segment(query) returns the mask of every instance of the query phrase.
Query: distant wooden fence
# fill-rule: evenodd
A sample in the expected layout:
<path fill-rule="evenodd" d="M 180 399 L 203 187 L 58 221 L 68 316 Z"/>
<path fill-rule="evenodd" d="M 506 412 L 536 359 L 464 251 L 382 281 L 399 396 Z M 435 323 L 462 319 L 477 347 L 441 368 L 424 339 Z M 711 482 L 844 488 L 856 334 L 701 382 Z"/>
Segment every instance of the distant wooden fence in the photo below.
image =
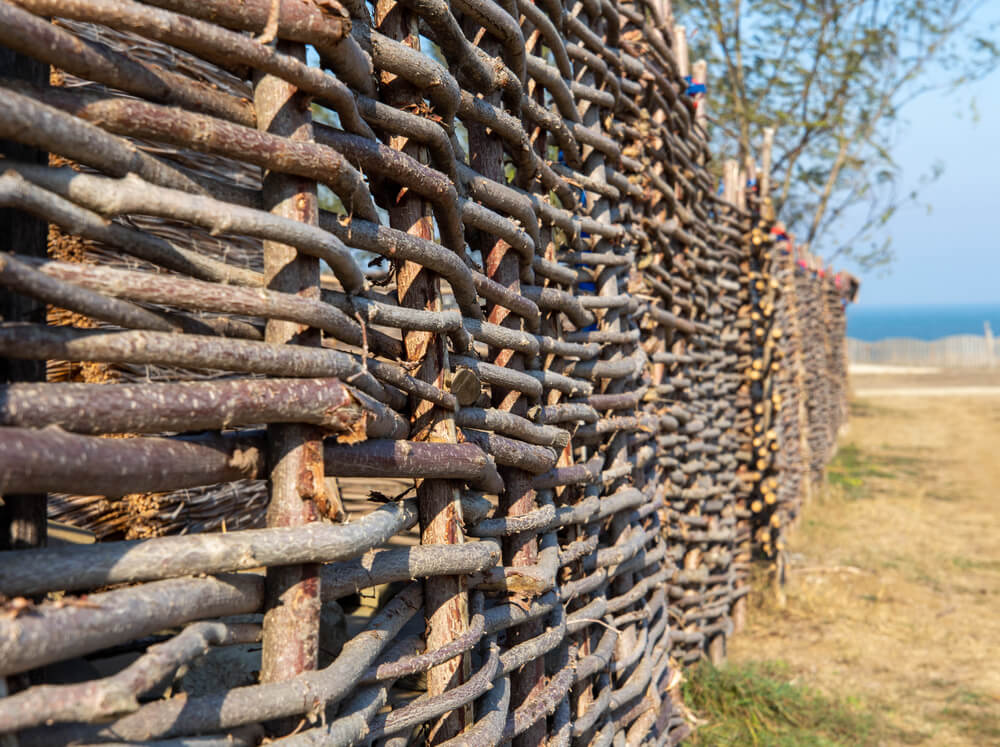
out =
<path fill-rule="evenodd" d="M 894 338 L 871 342 L 847 338 L 847 350 L 850 364 L 912 365 L 950 367 L 995 367 L 998 362 L 996 347 L 991 336 L 956 335 L 931 341 L 926 341 L 909 338 Z"/>

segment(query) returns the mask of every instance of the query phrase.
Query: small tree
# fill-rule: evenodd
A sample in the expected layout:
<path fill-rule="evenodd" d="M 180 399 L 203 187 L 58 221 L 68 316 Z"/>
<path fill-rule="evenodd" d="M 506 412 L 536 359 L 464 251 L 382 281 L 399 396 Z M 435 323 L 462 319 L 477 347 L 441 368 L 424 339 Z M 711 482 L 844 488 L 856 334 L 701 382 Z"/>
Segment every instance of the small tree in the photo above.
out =
<path fill-rule="evenodd" d="M 906 103 L 936 87 L 958 87 L 992 72 L 1000 53 L 992 38 L 997 24 L 977 28 L 972 15 L 984 15 L 992 0 L 677 0 L 674 16 L 687 27 L 692 51 L 708 59 L 710 74 L 709 119 L 716 153 L 745 159 L 761 141 L 763 127 L 775 128 L 771 191 L 779 216 L 807 247 L 828 259 L 850 257 L 865 269 L 889 262 L 892 257 L 888 238 L 880 230 L 902 203 L 916 198 L 916 191 L 899 194 L 900 168 L 892 158 L 892 146 L 899 133 L 898 113 Z M 849 236 L 832 229 L 846 213 L 864 210 L 860 228 Z M 938 176 L 940 167 L 923 181 Z"/>

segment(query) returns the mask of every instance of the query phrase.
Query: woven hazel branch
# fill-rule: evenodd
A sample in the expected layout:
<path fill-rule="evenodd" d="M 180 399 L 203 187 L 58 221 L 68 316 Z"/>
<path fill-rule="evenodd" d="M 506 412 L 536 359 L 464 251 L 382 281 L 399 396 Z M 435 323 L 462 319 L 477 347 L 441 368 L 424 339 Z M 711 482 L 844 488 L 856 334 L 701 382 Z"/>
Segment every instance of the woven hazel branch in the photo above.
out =
<path fill-rule="evenodd" d="M 360 406 L 356 393 L 336 379 L 233 379 L 224 381 L 108 385 L 88 384 L 14 384 L 0 387 L 0 425 L 38 428 L 53 425 L 75 433 L 156 433 L 166 431 L 200 431 L 273 422 L 302 422 L 317 425 L 332 433 L 351 433 L 369 410 L 392 422 L 399 418 L 392 410 L 368 398 Z M 368 435 L 378 437 L 369 423 Z"/>
<path fill-rule="evenodd" d="M 31 594 L 58 586 L 70 591 L 93 589 L 101 586 L 178 577 L 194 573 L 218 573 L 300 562 L 325 563 L 350 558 L 364 553 L 416 522 L 415 506 L 409 502 L 384 506 L 357 522 L 339 525 L 316 523 L 302 527 L 269 528 L 228 534 L 157 538 L 150 540 L 89 545 L 81 548 L 54 548 L 41 551 L 23 551 L 10 553 L 0 574 L 0 591 L 6 595 Z"/>
<path fill-rule="evenodd" d="M 411 584 L 372 619 L 366 630 L 348 641 L 335 661 L 324 670 L 303 673 L 290 681 L 264 684 L 234 689 L 223 695 L 193 698 L 183 695 L 145 705 L 134 713 L 104 726 L 69 727 L 51 732 L 54 737 L 62 739 L 105 739 L 109 737 L 134 741 L 167 737 L 179 734 L 222 730 L 244 724 L 310 712 L 319 704 L 335 703 L 344 697 L 356 681 L 411 617 L 420 610 L 421 594 L 419 584 Z"/>
<path fill-rule="evenodd" d="M 205 653 L 209 647 L 260 641 L 261 631 L 260 626 L 247 624 L 195 623 L 167 642 L 152 646 L 143 656 L 120 672 L 104 679 L 74 685 L 52 686 L 37 686 L 0 701 L 0 732 L 6 733 L 44 724 L 77 721 L 94 721 L 139 709 L 138 698 L 172 675 L 184 664 Z"/>
<path fill-rule="evenodd" d="M 246 573 L 219 577 L 174 579 L 90 595 L 82 605 L 50 603 L 34 607 L 33 614 L 0 621 L 0 629 L 4 634 L 0 648 L 0 663 L 4 675 L 25 671 L 50 663 L 100 650 L 146 636 L 167 628 L 200 619 L 256 612 L 263 601 L 263 580 L 258 576 Z M 73 630 L 74 636 L 65 635 L 66 630 Z"/>
<path fill-rule="evenodd" d="M 114 180 L 77 173 L 67 169 L 45 169 L 22 164 L 12 164 L 11 168 L 18 174 L 39 186 L 107 217 L 135 213 L 180 219 L 208 229 L 215 233 L 228 231 L 293 245 L 299 250 L 324 261 L 331 267 L 347 292 L 362 290 L 364 280 L 360 269 L 344 245 L 335 237 L 317 227 L 286 218 L 196 195 L 192 195 L 146 183 L 134 175 Z"/>
<path fill-rule="evenodd" d="M 258 273 L 226 264 L 192 251 L 176 246 L 161 238 L 114 223 L 109 224 L 99 216 L 32 184 L 11 170 L 0 175 L 0 202 L 6 207 L 15 207 L 50 221 L 84 238 L 102 242 L 133 256 L 163 267 L 201 279 L 246 286 L 261 286 L 264 278 Z"/>
<path fill-rule="evenodd" d="M 6 5 L 0 11 L 0 42 L 23 55 L 33 55 L 56 67 L 82 78 L 100 82 L 150 100 L 168 103 L 211 114 L 249 126 L 255 124 L 255 114 L 246 102 L 156 65 L 144 63 L 107 47 L 87 44 L 67 32 L 13 5 Z"/>
<path fill-rule="evenodd" d="M 54 426 L 46 429 L 0 428 L 0 490 L 11 492 L 73 490 L 76 480 L 84 479 L 93 489 L 109 495 L 122 495 L 131 489 L 158 492 L 239 479 L 258 478 L 263 474 L 263 437 L 257 432 L 178 438 L 103 439 L 67 433 Z M 489 492 L 502 490 L 502 482 L 489 458 L 474 444 L 450 444 L 372 439 L 359 444 L 325 444 L 326 473 L 346 477 L 384 476 L 462 480 Z M 44 472 L 39 465 L 49 452 L 61 454 Z"/>
<path fill-rule="evenodd" d="M 58 12 L 64 17 L 82 21 L 98 22 L 150 36 L 168 44 L 189 50 L 221 64 L 244 64 L 288 80 L 297 87 L 308 91 L 332 105 L 347 125 L 370 137 L 372 133 L 358 115 L 349 89 L 335 78 L 307 66 L 303 62 L 240 34 L 230 32 L 211 24 L 191 20 L 181 16 L 123 0 L 85 0 L 55 4 L 47 0 L 20 0 L 18 4 L 39 15 L 51 15 Z"/>

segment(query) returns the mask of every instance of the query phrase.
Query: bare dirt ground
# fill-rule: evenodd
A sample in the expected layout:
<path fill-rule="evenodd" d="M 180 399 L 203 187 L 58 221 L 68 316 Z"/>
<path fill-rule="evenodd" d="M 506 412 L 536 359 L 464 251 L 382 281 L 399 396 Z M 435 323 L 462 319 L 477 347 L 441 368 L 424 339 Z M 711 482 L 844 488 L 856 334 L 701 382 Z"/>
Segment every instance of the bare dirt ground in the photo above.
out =
<path fill-rule="evenodd" d="M 751 600 L 749 627 L 730 642 L 731 662 L 782 660 L 796 681 L 881 714 L 884 725 L 872 744 L 1000 745 L 1000 373 L 942 373 L 917 377 L 896 374 L 855 377 L 850 424 L 830 472 L 829 485 L 816 492 L 789 538 L 789 565 L 783 601 L 767 591 Z M 950 390 L 946 396 L 870 396 L 863 393 L 912 388 Z M 996 397 L 954 391 L 966 387 L 996 390 Z"/>
<path fill-rule="evenodd" d="M 950 369 L 886 366 L 852 367 L 852 388 L 857 399 L 876 399 L 887 396 L 980 396 L 994 394 L 1000 395 L 1000 371 L 985 369 Z"/>

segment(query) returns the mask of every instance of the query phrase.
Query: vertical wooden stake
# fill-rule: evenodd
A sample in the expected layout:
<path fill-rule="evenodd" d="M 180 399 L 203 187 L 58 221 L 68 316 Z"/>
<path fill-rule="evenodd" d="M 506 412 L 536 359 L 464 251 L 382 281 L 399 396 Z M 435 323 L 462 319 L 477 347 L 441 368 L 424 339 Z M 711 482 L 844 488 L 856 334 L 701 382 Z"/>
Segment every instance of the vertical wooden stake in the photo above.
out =
<path fill-rule="evenodd" d="M 505 183 L 502 142 L 482 125 L 468 123 L 471 164 L 476 171 L 501 184 Z M 493 280 L 517 293 L 521 293 L 519 257 L 505 240 L 488 241 L 482 246 L 485 274 Z M 500 467 L 505 486 L 500 502 L 506 516 L 516 516 L 528 513 L 537 508 L 536 492 L 531 486 L 531 474 L 513 467 Z M 531 700 L 545 685 L 544 658 L 540 657 L 528 662 L 512 676 L 511 708 Z M 513 566 L 527 566 L 537 563 L 538 542 L 535 533 L 523 533 L 505 539 L 503 550 L 504 563 Z M 496 408 L 522 416 L 527 416 L 527 404 L 520 392 L 492 387 L 492 403 Z M 544 624 L 540 621 L 530 621 L 508 632 L 508 643 L 512 645 L 528 640 L 544 632 Z M 488 321 L 508 328 L 521 329 L 519 318 L 500 305 L 491 305 L 488 310 Z M 523 356 L 510 350 L 490 350 L 494 364 L 520 371 L 526 369 Z M 527 747 L 541 744 L 545 737 L 545 724 L 541 720 L 512 741 L 516 747 Z M 488 53 L 500 53 L 499 44 L 485 38 L 481 44 Z"/>
<path fill-rule="evenodd" d="M 776 128 L 768 127 L 763 129 L 763 142 L 761 154 L 761 174 L 759 187 L 760 199 L 764 201 L 770 198 L 771 170 L 773 141 Z"/>
<path fill-rule="evenodd" d="M 808 503 L 812 494 L 812 484 L 808 474 L 811 461 L 810 428 L 806 401 L 807 395 L 807 380 L 808 376 L 805 365 L 804 339 L 806 332 L 803 328 L 801 316 L 802 312 L 796 279 L 795 252 L 790 252 L 786 255 L 781 255 L 788 268 L 789 284 L 782 291 L 788 295 L 789 315 L 791 326 L 790 332 L 794 341 L 794 347 L 792 353 L 795 382 L 795 387 L 798 393 L 798 403 L 797 416 L 799 427 L 799 443 L 803 475 L 800 485 L 803 492 L 802 503 Z"/>
<path fill-rule="evenodd" d="M 739 169 L 738 162 L 734 159 L 727 159 L 723 165 L 723 198 L 725 202 L 735 206 L 738 202 L 738 191 Z"/>
<path fill-rule="evenodd" d="M 695 115 L 695 122 L 707 136 L 707 101 L 708 97 L 706 93 L 698 95 L 697 102 L 697 107 Z M 694 64 L 692 70 L 692 78 L 693 82 L 703 84 L 707 86 L 707 61 L 703 59 L 699 59 Z"/>
<path fill-rule="evenodd" d="M 691 75 L 690 68 L 689 54 L 686 33 L 686 27 L 683 25 L 675 25 L 673 30 L 674 36 L 674 52 L 678 65 L 680 74 L 682 78 Z"/>
<path fill-rule="evenodd" d="M 659 13 L 665 25 L 665 30 L 669 32 L 673 24 L 674 19 L 672 9 L 672 4 L 671 0 L 658 0 L 657 4 Z"/>
<path fill-rule="evenodd" d="M 424 587 L 427 651 L 440 648 L 466 632 L 469 618 L 467 589 L 465 576 L 444 576 L 425 580 Z M 459 544 L 464 542 L 459 483 L 445 480 L 424 480 L 418 486 L 417 493 L 422 545 Z M 416 377 L 445 389 L 449 365 L 446 336 L 421 331 L 404 332 L 403 340 L 408 361 L 422 361 Z M 442 311 L 439 276 L 414 262 L 400 262 L 396 264 L 397 294 L 401 305 L 421 310 Z M 457 443 L 457 433 L 452 414 L 415 397 L 411 402 L 411 437 L 415 440 Z M 410 190 L 389 209 L 391 226 L 427 240 L 433 240 L 433 222 L 428 203 Z M 378 0 L 376 7 L 376 24 L 381 32 L 419 50 L 420 40 L 417 18 L 393 0 Z M 470 675 L 470 661 L 467 653 L 432 668 L 427 675 L 428 696 L 439 695 L 462 684 Z M 472 707 L 468 705 L 445 714 L 432 726 L 427 738 L 427 744 L 437 744 L 457 736 L 473 722 Z M 422 101 L 421 93 L 391 74 L 382 73 L 383 99 L 396 107 Z M 426 160 L 426 154 L 404 137 L 392 137 L 389 144 L 416 158 Z"/>
<path fill-rule="evenodd" d="M 3 504 L 0 508 L 0 550 L 21 549 L 44 546 L 47 539 L 46 493 L 38 494 L 11 494 L 3 496 Z M 0 235 L 4 242 L 4 250 L 41 258 L 47 255 L 47 223 L 23 211 L 9 208 L 0 210 Z M 0 47 L 0 76 L 26 81 L 37 86 L 47 86 L 49 82 L 49 66 L 36 60 L 16 54 L 11 50 Z M 46 304 L 28 296 L 6 291 L 0 293 L 0 320 L 46 324 Z M 44 360 L 21 360 L 0 358 L 0 382 L 41 382 L 46 380 L 46 364 Z M 0 140 L 0 156 L 44 165 L 48 163 L 47 154 L 11 141 Z"/>
<path fill-rule="evenodd" d="M 744 183 L 748 196 L 751 191 L 750 187 L 751 183 L 755 183 L 759 188 L 759 176 L 755 160 L 749 153 L 744 160 Z M 749 197 L 746 205 L 749 209 Z"/>
<path fill-rule="evenodd" d="M 317 667 L 320 612 L 320 581 L 317 564 L 268 568 L 261 678 L 262 683 L 285 680 Z M 297 526 L 318 519 L 315 499 L 322 498 L 324 487 L 322 437 L 319 429 L 301 424 L 268 425 L 270 464 L 270 501 L 267 517 L 268 527 Z M 309 98 L 279 77 L 258 74 L 255 79 L 254 102 L 259 129 L 295 140 L 312 141 L 312 130 Z M 294 247 L 274 242 L 263 242 L 267 288 L 319 299 L 319 261 L 298 253 Z M 274 214 L 314 225 L 318 223 L 317 187 L 314 181 L 269 171 L 264 176 L 263 190 L 264 206 Z M 320 332 L 292 322 L 268 320 L 265 336 L 267 342 L 320 346 Z M 305 62 L 305 45 L 278 41 L 278 49 Z M 284 733 L 289 725 L 283 723 L 275 728 Z"/>

